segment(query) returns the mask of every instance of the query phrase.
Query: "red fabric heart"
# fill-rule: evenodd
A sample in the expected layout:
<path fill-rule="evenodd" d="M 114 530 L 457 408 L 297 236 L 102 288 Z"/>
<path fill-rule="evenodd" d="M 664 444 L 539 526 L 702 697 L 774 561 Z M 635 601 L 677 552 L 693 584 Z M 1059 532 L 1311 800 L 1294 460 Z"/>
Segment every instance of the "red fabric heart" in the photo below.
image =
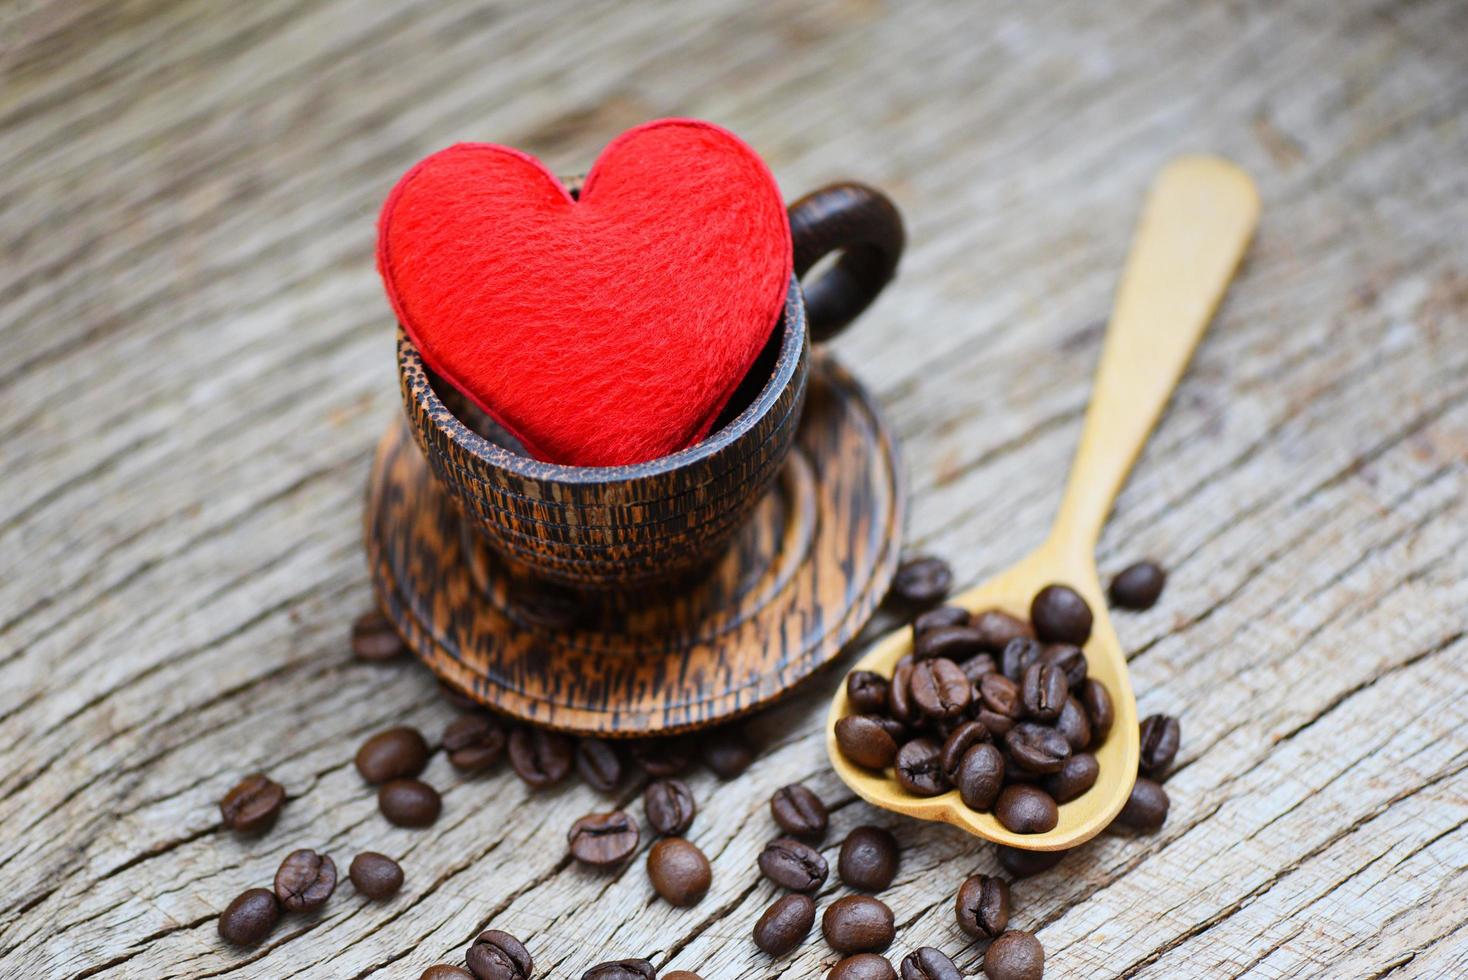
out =
<path fill-rule="evenodd" d="M 518 438 L 538 459 L 597 467 L 645 461 L 688 447 L 706 434 L 778 323 L 792 267 L 790 228 L 778 187 L 759 156 L 733 134 L 706 122 L 672 119 L 649 123 L 622 134 L 605 149 L 585 180 L 578 200 L 536 159 L 515 149 L 489 144 L 458 144 L 426 158 L 404 175 L 384 203 L 379 225 L 378 265 L 395 313 L 428 365 Z"/>

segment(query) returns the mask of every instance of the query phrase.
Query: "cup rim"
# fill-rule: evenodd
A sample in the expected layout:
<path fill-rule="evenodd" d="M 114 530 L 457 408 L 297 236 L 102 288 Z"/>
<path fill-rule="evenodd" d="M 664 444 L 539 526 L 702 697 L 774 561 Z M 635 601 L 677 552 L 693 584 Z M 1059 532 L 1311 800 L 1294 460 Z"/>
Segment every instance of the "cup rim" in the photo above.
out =
<path fill-rule="evenodd" d="M 479 435 L 448 408 L 430 383 L 416 386 L 413 396 L 431 423 L 464 452 L 491 466 L 529 480 L 581 485 L 607 484 L 668 474 L 712 457 L 742 439 L 768 414 L 795 377 L 805 346 L 807 328 L 806 315 L 798 279 L 792 273 L 779 325 L 782 335 L 778 355 L 769 378 L 753 401 L 734 419 L 699 442 L 677 452 L 640 463 L 611 466 L 579 466 L 547 462 L 516 453 Z M 398 348 L 399 374 L 416 366 L 427 378 L 428 370 L 411 339 L 400 330 Z"/>

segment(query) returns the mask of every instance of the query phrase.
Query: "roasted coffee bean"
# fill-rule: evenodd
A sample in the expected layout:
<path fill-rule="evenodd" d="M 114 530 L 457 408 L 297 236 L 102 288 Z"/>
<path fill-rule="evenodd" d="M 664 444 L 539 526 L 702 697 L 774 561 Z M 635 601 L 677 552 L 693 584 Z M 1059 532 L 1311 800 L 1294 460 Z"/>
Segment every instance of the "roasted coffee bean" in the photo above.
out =
<path fill-rule="evenodd" d="M 873 718 L 893 739 L 895 744 L 899 745 L 908 738 L 910 733 L 908 727 L 896 719 L 886 715 L 868 716 Z"/>
<path fill-rule="evenodd" d="M 677 907 L 695 906 L 706 894 L 711 884 L 711 867 L 706 857 L 698 847 L 683 838 L 670 837 L 660 840 L 650 849 L 647 860 L 647 871 L 654 889 L 664 900 Z"/>
<path fill-rule="evenodd" d="M 1037 638 L 1047 643 L 1068 643 L 1083 647 L 1090 637 L 1093 621 L 1093 614 L 1088 604 L 1073 588 L 1059 584 L 1045 586 L 1034 598 L 1031 605 L 1031 619 Z"/>
<path fill-rule="evenodd" d="M 274 927 L 279 917 L 279 908 L 276 897 L 271 891 L 263 888 L 252 888 L 242 893 L 232 900 L 220 916 L 217 927 L 220 937 L 232 945 L 243 946 L 253 946 L 264 940 Z"/>
<path fill-rule="evenodd" d="M 921 613 L 913 619 L 912 628 L 915 641 L 923 633 L 933 629 L 948 626 L 967 626 L 971 620 L 967 610 L 957 606 L 943 605 Z"/>
<path fill-rule="evenodd" d="M 574 765 L 582 780 L 598 791 L 608 793 L 616 789 L 623 777 L 624 769 L 621 752 L 608 741 L 591 738 L 582 738 L 577 741 L 574 758 Z"/>
<path fill-rule="evenodd" d="M 903 562 L 896 571 L 892 582 L 890 594 L 901 606 L 913 609 L 925 609 L 941 603 L 948 593 L 952 585 L 952 573 L 948 564 L 942 560 L 932 556 L 918 556 Z"/>
<path fill-rule="evenodd" d="M 823 935 L 834 950 L 844 953 L 869 952 L 881 952 L 891 944 L 895 935 L 894 917 L 890 908 L 878 899 L 863 895 L 851 895 L 837 900 L 827 907 L 822 917 Z"/>
<path fill-rule="evenodd" d="M 920 947 L 907 955 L 901 962 L 901 980 L 962 980 L 962 974 L 949 957 L 933 947 Z"/>
<path fill-rule="evenodd" d="M 896 980 L 897 975 L 887 959 L 875 953 L 861 953 L 845 958 L 836 963 L 827 975 L 826 980 Z"/>
<path fill-rule="evenodd" d="M 771 796 L 770 805 L 774 820 L 786 833 L 798 837 L 819 839 L 825 834 L 828 824 L 828 810 L 816 794 L 801 784 L 790 784 L 779 789 Z"/>
<path fill-rule="evenodd" d="M 1114 709 L 1108 691 L 1097 679 L 1089 678 L 1081 687 L 1081 701 L 1091 725 L 1092 736 L 1091 747 L 1097 747 L 1103 743 L 1114 721 Z"/>
<path fill-rule="evenodd" d="M 1041 651 L 1039 662 L 1051 664 L 1063 670 L 1072 691 L 1079 691 L 1087 677 L 1088 665 L 1082 649 L 1072 644 L 1057 643 L 1045 645 Z"/>
<path fill-rule="evenodd" d="M 958 717 L 969 707 L 972 696 L 972 684 L 955 663 L 946 659 L 936 658 L 918 662 L 914 665 L 910 681 L 910 688 L 913 702 L 918 711 L 927 719 L 952 719 Z"/>
<path fill-rule="evenodd" d="M 796 949 L 808 935 L 814 922 L 816 907 L 812 899 L 802 894 L 787 894 L 773 902 L 760 917 L 753 930 L 754 943 L 762 951 L 773 956 L 782 956 Z"/>
<path fill-rule="evenodd" d="M 1012 680 L 1002 673 L 993 673 L 982 676 L 979 686 L 982 708 L 996 714 L 1017 720 L 1023 714 L 1023 706 L 1021 688 Z M 985 725 L 993 732 L 993 726 Z"/>
<path fill-rule="evenodd" d="M 1091 726 L 1085 710 L 1074 696 L 1069 696 L 1054 724 L 1055 729 L 1065 738 L 1073 753 L 1085 750 L 1091 745 L 1093 736 Z"/>
<path fill-rule="evenodd" d="M 702 737 L 699 742 L 701 758 L 705 766 L 722 780 L 732 779 L 743 773 L 755 759 L 755 750 L 742 731 L 726 727 Z"/>
<path fill-rule="evenodd" d="M 914 663 L 910 661 L 905 663 L 899 662 L 895 667 L 888 691 L 888 712 L 890 716 L 905 725 L 911 724 L 919 718 L 911 694 L 910 683 L 914 667 Z"/>
<path fill-rule="evenodd" d="M 436 964 L 429 967 L 420 975 L 419 980 L 475 980 L 474 975 L 466 969 L 448 964 Z"/>
<path fill-rule="evenodd" d="M 351 644 L 354 656 L 363 662 L 384 662 L 400 658 L 407 650 L 390 621 L 378 611 L 370 611 L 361 615 L 354 621 L 351 631 Z"/>
<path fill-rule="evenodd" d="M 656 833 L 664 835 L 682 835 L 691 825 L 697 811 L 695 800 L 687 784 L 677 778 L 653 781 L 645 788 L 643 797 L 645 814 L 649 824 Z"/>
<path fill-rule="evenodd" d="M 1008 884 L 1000 878 L 976 873 L 965 880 L 957 892 L 955 909 L 957 922 L 961 930 L 970 937 L 992 939 L 1004 932 L 1008 924 L 1010 912 L 1010 894 Z"/>
<path fill-rule="evenodd" d="M 1067 850 L 1045 851 L 1034 851 L 999 845 L 996 850 L 1000 865 L 1012 878 L 1020 879 L 1042 873 L 1058 865 L 1068 852 Z"/>
<path fill-rule="evenodd" d="M 976 811 L 987 811 L 992 807 L 1003 786 L 1006 768 L 1003 756 L 992 743 L 981 743 L 970 748 L 962 758 L 954 781 L 964 805 Z"/>
<path fill-rule="evenodd" d="M 533 974 L 533 960 L 521 942 L 513 936 L 500 930 L 486 930 L 477 936 L 466 954 L 466 964 L 478 980 L 524 980 Z"/>
<path fill-rule="evenodd" d="M 979 631 L 984 649 L 993 654 L 1000 654 L 1012 640 L 1018 638 L 1034 638 L 1033 630 L 1028 622 L 997 609 L 992 609 L 975 615 L 972 619 L 972 625 Z"/>
<path fill-rule="evenodd" d="M 274 880 L 274 893 L 282 906 L 291 911 L 303 911 L 316 908 L 323 904 L 334 891 L 337 881 L 337 870 L 332 858 L 309 849 L 299 849 L 287 855 L 278 868 Z"/>
<path fill-rule="evenodd" d="M 1032 637 L 1020 636 L 1010 641 L 1001 651 L 999 666 L 1002 674 L 1015 683 L 1019 683 L 1028 667 L 1039 660 L 1046 646 Z"/>
<path fill-rule="evenodd" d="M 1163 714 L 1154 714 L 1143 720 L 1140 726 L 1140 761 L 1139 772 L 1159 782 L 1166 774 L 1175 759 L 1180 744 L 1180 725 L 1176 718 Z"/>
<path fill-rule="evenodd" d="M 396 779 L 383 784 L 378 791 L 379 809 L 387 820 L 397 826 L 418 828 L 433 825 L 441 811 L 441 796 L 433 787 L 417 779 Z"/>
<path fill-rule="evenodd" d="M 1053 721 L 1058 718 L 1065 702 L 1069 697 L 1069 684 L 1064 671 L 1053 665 L 1038 661 L 1029 666 L 1024 673 L 1021 688 L 1026 716 L 1039 721 Z"/>
<path fill-rule="evenodd" d="M 1005 933 L 991 943 L 984 956 L 983 969 L 988 980 L 1042 980 L 1044 961 L 1043 949 L 1037 939 L 1030 933 L 1017 930 L 1013 930 Z"/>
<path fill-rule="evenodd" d="M 414 728 L 402 726 L 388 729 L 372 736 L 361 745 L 355 757 L 355 766 L 364 780 L 373 786 L 394 779 L 415 777 L 423 771 L 429 759 L 430 750 L 423 736 Z"/>
<path fill-rule="evenodd" d="M 984 675 L 997 671 L 998 667 L 992 655 L 986 653 L 982 653 L 968 658 L 959 664 L 959 668 L 972 683 L 977 685 Z"/>
<path fill-rule="evenodd" d="M 701 976 L 690 971 L 678 970 L 663 974 L 658 980 L 704 980 Z"/>
<path fill-rule="evenodd" d="M 899 749 L 894 766 L 897 781 L 908 792 L 925 797 L 938 795 L 948 788 L 947 782 L 943 775 L 941 764 L 941 746 L 932 739 L 923 737 L 909 741 Z"/>
<path fill-rule="evenodd" d="M 1136 780 L 1128 800 L 1116 818 L 1116 822 L 1142 832 L 1154 832 L 1162 827 L 1166 820 L 1170 803 L 1167 793 L 1161 785 L 1150 778 L 1139 776 Z"/>
<path fill-rule="evenodd" d="M 800 841 L 790 838 L 779 838 L 766 845 L 757 860 L 761 873 L 776 884 L 797 892 L 809 893 L 817 890 L 825 882 L 829 871 L 827 863 L 819 851 Z"/>
<path fill-rule="evenodd" d="M 1070 745 L 1062 734 L 1054 728 L 1031 722 L 1023 722 L 1015 725 L 1005 737 L 1005 745 L 1010 758 L 1022 768 L 1031 772 L 1046 774 L 1057 772 L 1071 753 Z"/>
<path fill-rule="evenodd" d="M 916 661 L 942 657 L 957 662 L 985 652 L 980 631 L 968 625 L 953 625 L 932 628 L 920 633 L 913 646 L 913 655 Z"/>
<path fill-rule="evenodd" d="M 1001 792 L 994 806 L 994 812 L 1000 823 L 1012 832 L 1024 834 L 1041 833 L 1054 829 L 1058 822 L 1058 809 L 1054 800 L 1040 788 L 1026 784 L 1011 784 Z"/>
<path fill-rule="evenodd" d="M 854 889 L 877 892 L 885 889 L 891 884 L 898 869 L 899 853 L 897 842 L 891 833 L 883 828 L 868 825 L 855 828 L 847 837 L 841 846 L 838 859 L 838 875 L 845 884 Z"/>
<path fill-rule="evenodd" d="M 598 964 L 582 974 L 581 980 L 656 980 L 656 970 L 649 961 L 642 959 L 626 959 Z"/>
<path fill-rule="evenodd" d="M 440 681 L 438 685 L 438 693 L 443 700 L 460 712 L 470 713 L 482 710 L 483 706 L 477 701 L 452 686 Z"/>
<path fill-rule="evenodd" d="M 961 723 L 950 732 L 942 744 L 940 755 L 940 765 L 945 776 L 950 783 L 956 783 L 961 761 L 969 749 L 978 744 L 990 741 L 991 736 L 987 729 L 981 722 L 969 720 Z"/>
<path fill-rule="evenodd" d="M 1058 803 L 1066 803 L 1079 797 L 1091 789 L 1097 780 L 1099 773 L 1099 765 L 1094 755 L 1084 752 L 1079 752 L 1066 759 L 1060 770 L 1043 781 L 1042 786 L 1054 799 Z"/>
<path fill-rule="evenodd" d="M 856 713 L 879 713 L 886 710 L 888 698 L 888 680 L 873 671 L 854 671 L 848 675 L 846 688 L 848 700 Z"/>
<path fill-rule="evenodd" d="M 1115 606 L 1131 609 L 1142 610 L 1150 608 L 1158 600 L 1166 581 L 1166 573 L 1159 565 L 1151 561 L 1145 560 L 1133 564 L 1119 572 L 1112 581 L 1109 590 L 1110 599 Z"/>
<path fill-rule="evenodd" d="M 349 877 L 357 891 L 372 900 L 383 900 L 396 894 L 402 886 L 404 879 L 403 869 L 397 862 L 382 854 L 368 851 L 360 853 L 354 857 L 349 867 Z"/>
<path fill-rule="evenodd" d="M 219 805 L 224 825 L 234 831 L 244 833 L 258 833 L 268 829 L 276 820 L 285 801 L 285 792 L 283 787 L 262 773 L 256 773 L 246 777 L 225 794 Z"/>
<path fill-rule="evenodd" d="M 563 734 L 533 727 L 518 727 L 511 732 L 508 745 L 511 767 L 523 782 L 534 788 L 544 788 L 560 782 L 570 773 L 574 759 L 574 747 L 570 739 Z"/>
<path fill-rule="evenodd" d="M 996 713 L 985 707 L 980 707 L 974 715 L 975 719 L 983 724 L 995 740 L 1001 740 L 1011 729 L 1016 720 L 1012 717 Z"/>
<path fill-rule="evenodd" d="M 582 863 L 597 868 L 615 867 L 623 863 L 636 851 L 640 837 L 637 823 L 630 815 L 620 811 L 604 813 L 592 813 L 577 819 L 568 833 L 568 844 L 571 855 Z"/>
<path fill-rule="evenodd" d="M 867 715 L 849 715 L 838 720 L 834 729 L 838 746 L 844 756 L 856 765 L 875 770 L 884 769 L 892 765 L 898 750 L 897 744 L 887 728 L 877 719 Z"/>
<path fill-rule="evenodd" d="M 687 737 L 673 737 L 642 739 L 634 742 L 632 746 L 634 757 L 651 778 L 665 778 L 678 775 L 688 769 L 695 757 L 695 746 Z"/>
<path fill-rule="evenodd" d="M 451 722 L 444 731 L 442 742 L 449 761 L 457 769 L 464 772 L 476 772 L 488 769 L 496 764 L 503 755 L 507 740 L 504 730 L 498 721 L 489 715 L 480 713 L 462 715 Z"/>

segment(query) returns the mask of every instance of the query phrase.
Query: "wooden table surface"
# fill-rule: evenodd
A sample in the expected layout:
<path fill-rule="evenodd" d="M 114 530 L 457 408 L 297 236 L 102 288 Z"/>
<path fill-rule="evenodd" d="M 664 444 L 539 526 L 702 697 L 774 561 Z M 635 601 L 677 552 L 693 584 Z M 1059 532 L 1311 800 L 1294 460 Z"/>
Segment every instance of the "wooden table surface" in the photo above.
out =
<path fill-rule="evenodd" d="M 1006 566 L 1044 534 L 1076 438 L 1114 282 L 1148 178 L 1174 153 L 1211 150 L 1235 159 L 1258 178 L 1265 216 L 1250 259 L 1117 507 L 1098 555 L 1104 570 L 1150 554 L 1171 567 L 1170 587 L 1152 612 L 1117 616 L 1143 710 L 1181 714 L 1184 736 L 1168 825 L 1153 838 L 1106 836 L 1014 890 L 1016 925 L 1039 930 L 1052 976 L 1459 977 L 1468 970 L 1468 8 L 1458 1 L 936 3 L 405 4 L 332 0 L 76 2 L 11 6 L 0 25 L 0 324 L 0 975 L 7 977 L 414 977 L 490 923 L 522 936 L 546 977 L 576 977 L 596 959 L 637 955 L 712 977 L 816 977 L 835 959 L 818 937 L 779 963 L 755 952 L 748 932 L 773 893 L 752 867 L 773 826 L 764 801 L 777 785 L 803 779 L 835 807 L 827 856 L 849 828 L 876 818 L 827 771 L 818 724 L 836 673 L 753 725 L 766 751 L 740 781 L 691 780 L 703 809 L 690 834 L 714 861 L 714 891 L 691 911 L 654 901 L 640 859 L 619 875 L 588 874 L 564 856 L 567 825 L 605 802 L 583 785 L 535 795 L 507 772 L 463 780 L 438 756 L 426 776 L 445 792 L 445 814 L 429 832 L 389 828 L 349 762 L 364 735 L 402 721 L 436 735 L 453 714 L 421 667 L 358 665 L 348 653 L 347 624 L 371 602 L 359 538 L 362 491 L 374 442 L 397 412 L 392 326 L 372 261 L 375 210 L 397 176 L 420 156 L 460 138 L 511 142 L 573 173 L 624 127 L 660 115 L 696 115 L 725 123 L 763 152 L 788 195 L 846 176 L 885 187 L 907 215 L 911 246 L 895 285 L 835 349 L 880 397 L 903 441 L 913 489 L 911 544 L 951 557 L 963 584 Z M 409 881 L 397 900 L 372 906 L 344 885 L 319 917 L 285 919 L 265 946 L 241 953 L 220 946 L 216 913 L 296 846 L 401 856 Z M 964 876 L 996 867 L 991 850 L 952 830 L 902 822 L 895 953 L 933 943 L 974 974 L 982 951 L 957 933 L 950 903 Z M 292 796 L 280 824 L 259 841 L 222 831 L 214 803 L 238 777 L 265 768 Z"/>

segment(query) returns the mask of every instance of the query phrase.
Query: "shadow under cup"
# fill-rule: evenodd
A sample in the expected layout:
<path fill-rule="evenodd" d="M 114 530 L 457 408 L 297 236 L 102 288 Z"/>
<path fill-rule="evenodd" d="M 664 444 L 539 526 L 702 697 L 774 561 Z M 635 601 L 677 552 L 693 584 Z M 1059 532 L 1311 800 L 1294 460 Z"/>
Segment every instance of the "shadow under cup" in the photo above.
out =
<path fill-rule="evenodd" d="M 776 479 L 794 442 L 805 397 L 810 351 L 805 305 L 797 280 L 792 276 L 780 322 L 708 437 L 694 446 L 645 463 L 612 467 L 581 467 L 542 462 L 523 454 L 515 440 L 427 367 L 406 334 L 398 333 L 399 385 L 411 427 L 433 473 L 457 503 L 467 523 L 501 557 L 514 577 L 587 593 L 661 593 L 695 583 L 722 554 Z"/>

